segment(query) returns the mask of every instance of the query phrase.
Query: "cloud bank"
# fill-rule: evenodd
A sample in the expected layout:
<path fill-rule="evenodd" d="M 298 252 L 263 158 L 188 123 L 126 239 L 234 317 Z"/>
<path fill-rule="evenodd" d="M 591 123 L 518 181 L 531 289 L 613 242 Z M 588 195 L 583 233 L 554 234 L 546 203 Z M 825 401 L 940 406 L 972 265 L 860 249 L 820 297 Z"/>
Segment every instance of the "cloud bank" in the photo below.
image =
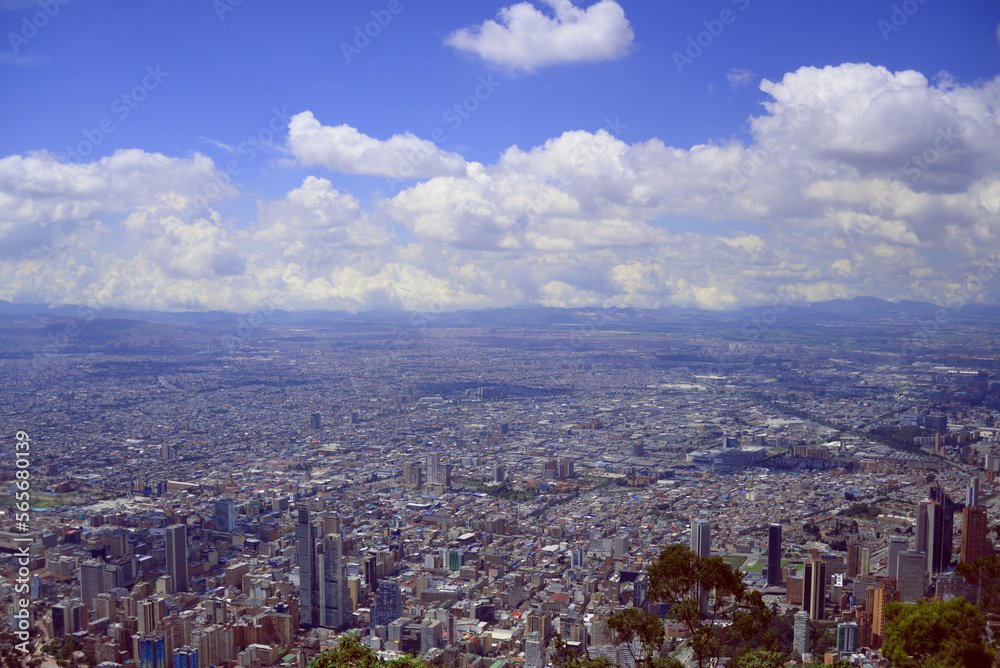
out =
<path fill-rule="evenodd" d="M 192 206 L 205 184 L 219 181 L 219 170 L 207 156 L 170 157 L 134 149 L 80 165 L 45 152 L 0 158 L 0 300 L 164 309 L 255 310 L 263 301 L 285 309 L 457 309 L 519 305 L 656 307 L 674 305 L 721 309 L 786 300 L 811 301 L 864 295 L 945 303 L 956 293 L 980 301 L 1000 302 L 1000 286 L 975 278 L 983 264 L 997 264 L 1000 244 L 1000 78 L 969 86 L 864 64 L 847 65 L 801 69 L 759 86 L 769 96 L 760 114 L 749 119 L 752 140 L 674 147 L 656 138 L 627 144 L 606 129 L 568 131 L 532 148 L 510 147 L 492 164 L 469 162 L 409 133 L 377 140 L 350 126 L 322 126 L 308 110 L 293 117 L 285 144 L 299 166 L 316 170 L 278 199 L 259 200 L 253 220 L 223 220 L 217 202 L 241 195 L 235 187 L 221 188 L 205 207 Z M 410 188 L 364 205 L 337 183 L 341 174 L 397 175 L 398 159 L 413 165 L 411 150 L 425 156 Z"/>

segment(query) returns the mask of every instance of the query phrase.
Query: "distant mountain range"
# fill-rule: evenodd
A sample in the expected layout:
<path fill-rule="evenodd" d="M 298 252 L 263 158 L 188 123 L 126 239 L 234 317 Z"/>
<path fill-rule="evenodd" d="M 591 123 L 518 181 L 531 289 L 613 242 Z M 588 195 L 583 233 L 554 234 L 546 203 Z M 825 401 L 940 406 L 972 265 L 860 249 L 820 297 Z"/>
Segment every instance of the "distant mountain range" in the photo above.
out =
<path fill-rule="evenodd" d="M 465 310 L 428 313 L 377 311 L 354 313 L 330 311 L 274 311 L 265 315 L 265 321 L 286 324 L 327 324 L 332 322 L 406 327 L 414 325 L 499 327 L 518 326 L 592 325 L 598 328 L 612 327 L 614 323 L 649 324 L 678 320 L 733 321 L 756 317 L 788 317 L 800 323 L 811 320 L 867 320 L 885 318 L 933 318 L 943 307 L 927 302 L 907 301 L 891 302 L 871 297 L 857 297 L 852 299 L 839 299 L 802 305 L 790 305 L 780 302 L 726 311 L 715 311 L 678 307 L 654 309 L 584 307 L 580 308 L 557 308 L 534 306 L 503 308 L 473 311 Z M 95 316 L 100 319 L 133 320 L 176 324 L 207 325 L 231 323 L 240 317 L 240 313 L 219 311 L 197 312 L 168 312 L 115 309 L 98 309 Z M 19 304 L 0 300 L 0 316 L 38 316 L 60 318 L 83 318 L 94 312 L 84 306 L 50 306 L 43 304 Z M 946 310 L 951 315 L 978 317 L 1000 317 L 1000 305 L 968 305 Z"/>

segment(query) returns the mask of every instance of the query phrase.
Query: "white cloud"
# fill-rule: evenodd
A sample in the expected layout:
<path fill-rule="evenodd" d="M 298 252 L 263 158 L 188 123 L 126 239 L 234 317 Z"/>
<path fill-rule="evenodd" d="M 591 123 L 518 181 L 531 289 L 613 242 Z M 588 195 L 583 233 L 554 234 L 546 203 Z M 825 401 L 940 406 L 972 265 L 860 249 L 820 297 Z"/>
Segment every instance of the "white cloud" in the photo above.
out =
<path fill-rule="evenodd" d="M 283 196 L 257 202 L 257 220 L 227 221 L 209 208 L 189 206 L 219 174 L 211 160 L 201 154 L 182 159 L 128 150 L 92 163 L 69 165 L 46 153 L 0 158 L 0 300 L 127 305 L 139 308 L 253 309 L 265 300 L 284 309 L 453 309 L 528 304 L 656 307 L 670 305 L 722 308 L 870 295 L 944 302 L 984 261 L 997 264 L 1000 240 L 1000 118 L 1000 78 L 965 87 L 943 77 L 932 83 L 917 72 L 894 72 L 868 65 L 848 64 L 837 67 L 801 69 L 759 86 L 770 96 L 761 114 L 750 119 L 752 141 L 675 147 L 655 138 L 628 144 L 607 131 L 569 131 L 533 147 L 509 147 L 491 164 L 467 163 L 452 154 L 433 155 L 421 182 L 366 207 L 332 180 L 310 175 Z M 324 139 L 310 148 L 341 171 L 378 173 L 401 152 L 393 140 L 377 141 L 347 128 L 344 135 L 361 141 L 339 143 L 307 112 L 293 119 L 289 147 L 313 131 Z M 1000 282 L 993 280 L 974 292 L 974 299 L 1000 301 Z M 404 134 L 403 145 L 415 147 L 422 141 Z"/>
<path fill-rule="evenodd" d="M 751 84 L 754 76 L 754 73 L 748 69 L 738 68 L 732 68 L 727 75 L 727 80 L 733 90 L 738 90 Z"/>
<path fill-rule="evenodd" d="M 497 21 L 488 20 L 479 25 L 457 30 L 446 38 L 445 43 L 459 50 L 476 54 L 488 62 L 515 71 L 532 72 L 538 68 L 551 64 L 609 60 L 626 56 L 633 42 L 634 33 L 622 7 L 613 0 L 602 0 L 585 9 L 576 6 L 569 0 L 542 0 L 553 11 L 554 16 L 547 16 L 530 3 L 522 2 L 500 9 Z"/>
<path fill-rule="evenodd" d="M 466 162 L 461 156 L 441 150 L 433 143 L 409 133 L 395 135 L 384 141 L 370 137 L 345 124 L 337 126 L 323 126 L 309 110 L 292 116 L 289 126 L 288 147 L 295 158 L 305 166 L 322 166 L 332 171 L 348 174 L 362 174 L 401 179 L 448 175 L 464 175 Z"/>
<path fill-rule="evenodd" d="M 0 158 L 0 256 L 18 254 L 59 243 L 57 239 L 86 228 L 93 228 L 102 218 L 127 212 L 133 207 L 171 200 L 182 208 L 208 193 L 218 197 L 236 194 L 236 190 L 225 185 L 210 159 L 200 153 L 188 158 L 172 158 L 135 149 L 117 151 L 112 155 L 91 163 L 72 164 L 61 161 L 57 156 L 44 152 Z"/>

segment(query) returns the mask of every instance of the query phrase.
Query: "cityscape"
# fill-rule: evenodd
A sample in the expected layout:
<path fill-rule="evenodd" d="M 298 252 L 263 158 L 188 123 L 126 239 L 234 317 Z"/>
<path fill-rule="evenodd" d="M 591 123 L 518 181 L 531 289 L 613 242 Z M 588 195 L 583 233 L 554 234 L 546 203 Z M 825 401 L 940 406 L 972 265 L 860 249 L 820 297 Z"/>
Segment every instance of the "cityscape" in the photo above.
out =
<path fill-rule="evenodd" d="M 1000 2 L 977 0 L 698 0 L 373 0 L 346 2 L 0 0 L 0 668 L 1000 668 Z"/>
<path fill-rule="evenodd" d="M 61 647 L 76 665 L 213 666 L 306 665 L 350 635 L 385 659 L 408 653 L 436 665 L 545 668 L 564 646 L 632 668 L 636 662 L 607 623 L 628 608 L 653 612 L 664 620 L 663 655 L 691 661 L 690 633 L 650 596 L 650 568 L 666 545 L 684 545 L 700 557 L 721 556 L 776 617 L 791 620 L 790 657 L 837 656 L 861 665 L 881 665 L 887 604 L 959 597 L 986 606 L 981 585 L 963 578 L 960 565 L 992 558 L 1000 452 L 1000 359 L 991 316 L 961 309 L 920 349 L 902 354 L 904 337 L 928 317 L 919 310 L 872 318 L 869 302 L 810 306 L 809 319 L 791 309 L 753 341 L 742 335 L 740 317 L 699 311 L 569 310 L 442 314 L 413 325 L 392 314 L 341 317 L 277 313 L 239 337 L 236 317 L 163 314 L 159 321 L 107 317 L 86 322 L 56 315 L 7 315 L 2 322 L 5 423 L 18 426 L 17 447 L 3 451 L 7 494 L 2 501 L 4 592 L 11 621 L 26 618 L 35 654 L 47 666 Z M 51 337 L 72 324 L 80 331 L 55 347 Z M 16 497 L 19 470 L 30 471 L 27 494 Z"/>

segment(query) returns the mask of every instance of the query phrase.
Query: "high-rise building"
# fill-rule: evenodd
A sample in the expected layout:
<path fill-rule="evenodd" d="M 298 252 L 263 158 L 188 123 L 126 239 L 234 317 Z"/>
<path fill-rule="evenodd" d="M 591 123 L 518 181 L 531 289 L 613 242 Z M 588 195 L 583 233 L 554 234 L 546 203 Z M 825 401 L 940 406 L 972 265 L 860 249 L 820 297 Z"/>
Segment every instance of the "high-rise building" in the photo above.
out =
<path fill-rule="evenodd" d="M 528 635 L 525 641 L 525 668 L 544 668 L 545 664 L 545 648 L 543 639 L 537 634 L 532 633 Z"/>
<path fill-rule="evenodd" d="M 231 533 L 235 530 L 235 501 L 232 499 L 217 499 L 214 504 L 214 518 L 213 522 L 216 531 Z"/>
<path fill-rule="evenodd" d="M 187 533 L 185 524 L 177 524 L 166 527 L 166 566 L 167 574 L 171 576 L 175 592 L 188 592 L 188 568 Z"/>
<path fill-rule="evenodd" d="M 614 560 L 619 561 L 627 558 L 630 549 L 628 535 L 625 534 L 620 536 L 616 536 L 613 541 L 613 556 Z"/>
<path fill-rule="evenodd" d="M 138 637 L 139 655 L 139 664 L 141 668 L 169 668 L 167 660 L 165 638 L 160 634 L 147 633 Z"/>
<path fill-rule="evenodd" d="M 503 463 L 498 463 L 494 465 L 493 472 L 493 483 L 503 483 L 505 479 L 505 471 Z"/>
<path fill-rule="evenodd" d="M 809 560 L 804 563 L 803 574 L 802 609 L 805 613 L 810 613 L 811 609 L 813 572 L 814 564 L 813 560 Z"/>
<path fill-rule="evenodd" d="M 897 563 L 897 589 L 902 603 L 914 603 L 920 598 L 925 596 L 927 586 L 926 555 L 923 551 L 905 551 L 899 553 Z"/>
<path fill-rule="evenodd" d="M 860 563 L 861 545 L 857 543 L 852 543 L 847 546 L 847 550 L 846 577 L 850 578 L 854 578 L 858 576 Z"/>
<path fill-rule="evenodd" d="M 108 588 L 105 587 L 105 564 L 97 560 L 89 560 L 80 564 L 79 573 L 79 579 L 81 590 L 81 597 L 85 605 L 90 609 L 94 609 L 94 600 L 97 595 L 105 592 Z"/>
<path fill-rule="evenodd" d="M 928 576 L 931 577 L 942 571 L 947 569 L 951 562 L 953 535 L 953 523 L 948 502 L 939 503 L 935 502 L 928 504 L 927 509 L 925 533 L 926 568 Z"/>
<path fill-rule="evenodd" d="M 836 648 L 839 653 L 852 653 L 857 650 L 858 630 L 858 624 L 855 622 L 846 622 L 838 624 L 837 632 L 837 641 Z"/>
<path fill-rule="evenodd" d="M 711 556 L 711 524 L 704 520 L 696 520 L 691 524 L 690 543 L 690 550 L 701 557 L 707 557 Z"/>
<path fill-rule="evenodd" d="M 810 590 L 810 620 L 819 621 L 824 619 L 825 612 L 826 592 L 826 563 L 820 559 L 813 560 L 811 585 Z"/>
<path fill-rule="evenodd" d="M 888 576 L 892 578 L 897 578 L 897 565 L 898 553 L 908 550 L 908 538 L 898 536 L 894 536 L 889 539 L 888 554 Z"/>
<path fill-rule="evenodd" d="M 432 452 L 427 455 L 426 462 L 426 468 L 427 482 L 430 484 L 438 484 L 438 472 L 439 458 L 437 453 Z"/>
<path fill-rule="evenodd" d="M 794 617 L 793 640 L 793 650 L 799 654 L 803 654 L 807 653 L 809 649 L 810 629 L 810 614 L 804 610 L 796 613 Z"/>
<path fill-rule="evenodd" d="M 781 557 L 782 535 L 782 524 L 773 523 L 769 525 L 768 542 L 768 573 L 767 582 L 768 586 L 775 586 L 780 584 L 781 580 Z"/>
<path fill-rule="evenodd" d="M 400 586 L 394 582 L 389 581 L 381 583 L 376 593 L 375 604 L 371 616 L 371 624 L 373 628 L 377 626 L 388 626 L 396 619 L 402 616 L 403 608 L 402 592 Z"/>
<path fill-rule="evenodd" d="M 873 591 L 872 600 L 872 646 L 876 649 L 880 648 L 884 640 L 885 607 L 888 603 L 901 600 L 897 590 L 895 578 L 883 578 L 880 583 L 879 587 Z"/>
<path fill-rule="evenodd" d="M 190 646 L 181 646 L 173 650 L 174 662 L 174 668 L 199 668 L 199 650 Z"/>
<path fill-rule="evenodd" d="M 296 525 L 296 536 L 298 552 L 299 570 L 300 605 L 299 613 L 301 626 L 308 627 L 319 625 L 319 613 L 318 606 L 315 537 L 315 529 L 310 521 L 310 513 L 308 508 L 300 507 L 298 511 L 298 521 Z"/>
<path fill-rule="evenodd" d="M 368 554 L 363 560 L 363 572 L 365 581 L 373 592 L 377 592 L 379 585 L 377 575 L 377 557 L 373 554 Z M 391 619 L 395 619 L 401 615 L 396 615 Z"/>
<path fill-rule="evenodd" d="M 980 494 L 980 481 L 978 477 L 973 477 L 970 482 L 966 492 L 966 507 L 973 507 L 978 506 Z"/>
<path fill-rule="evenodd" d="M 349 590 L 347 584 L 347 570 L 344 561 L 342 540 L 339 534 L 329 536 L 321 541 L 323 549 L 316 557 L 316 571 L 319 576 L 317 586 L 319 597 L 318 607 L 321 617 L 318 624 L 326 628 L 337 629 L 347 628 L 353 618 Z"/>
<path fill-rule="evenodd" d="M 984 508 L 974 506 L 964 508 L 962 512 L 962 525 L 961 562 L 971 562 L 991 555 L 988 534 L 987 512 Z"/>
<path fill-rule="evenodd" d="M 870 550 L 867 546 L 863 546 L 861 549 L 859 561 L 859 576 L 862 577 L 870 575 Z"/>
<path fill-rule="evenodd" d="M 690 544 L 691 551 L 701 557 L 707 558 L 711 556 L 711 524 L 704 520 L 696 520 L 691 523 Z M 699 608 L 701 615 L 707 616 L 709 610 L 708 605 L 708 593 L 698 586 Z"/>
<path fill-rule="evenodd" d="M 321 429 L 321 413 L 312 413 L 310 417 L 310 426 L 312 430 L 317 430 Z"/>

